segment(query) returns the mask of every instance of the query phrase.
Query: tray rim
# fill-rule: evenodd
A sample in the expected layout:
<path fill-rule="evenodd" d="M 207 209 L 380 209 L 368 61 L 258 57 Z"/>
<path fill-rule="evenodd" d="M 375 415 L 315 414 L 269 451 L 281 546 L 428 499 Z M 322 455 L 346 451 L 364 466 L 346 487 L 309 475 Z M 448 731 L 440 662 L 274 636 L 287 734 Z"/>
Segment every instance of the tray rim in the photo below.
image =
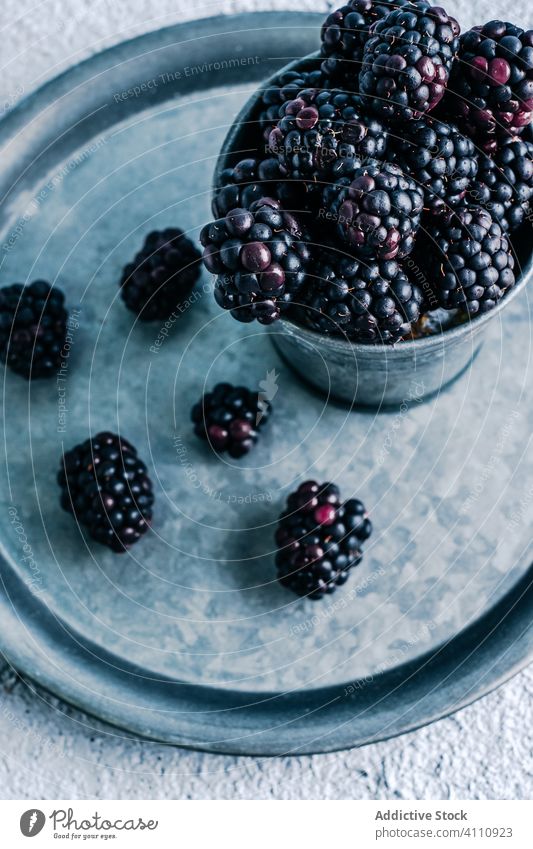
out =
<path fill-rule="evenodd" d="M 200 736 L 176 728 L 163 734 L 146 721 L 146 715 L 155 709 L 136 706 L 127 716 L 109 707 L 118 700 L 92 693 L 93 698 L 87 697 L 87 689 L 59 664 L 42 663 L 38 654 L 30 652 L 31 640 L 48 624 L 48 638 L 53 634 L 51 618 L 57 628 L 75 637 L 48 609 L 40 609 L 36 618 L 37 601 L 27 589 L 25 594 L 20 580 L 0 554 L 0 608 L 9 624 L 0 635 L 0 654 L 21 673 L 72 705 L 99 720 L 142 737 L 197 750 L 239 755 L 269 756 L 310 754 L 337 751 L 390 738 L 430 723 L 466 706 L 499 686 L 527 665 L 533 654 L 533 640 L 529 612 L 533 596 L 533 567 L 528 570 L 493 607 L 489 608 L 472 624 L 432 651 L 378 675 L 361 691 L 366 698 L 372 691 L 388 693 L 382 699 L 391 699 L 390 681 L 394 685 L 393 694 L 404 686 L 411 689 L 422 686 L 422 696 L 408 710 L 414 713 L 410 720 L 395 716 L 384 731 L 364 736 L 351 727 L 351 708 L 364 707 L 365 699 L 345 698 L 342 730 L 328 719 L 332 704 L 339 699 L 339 688 L 345 689 L 345 684 L 316 689 L 311 693 L 234 693 L 235 704 L 222 709 L 221 713 L 242 711 L 249 699 L 267 705 L 273 700 L 278 702 L 277 711 L 266 708 L 266 718 L 282 720 L 283 727 L 290 726 L 288 735 L 281 732 L 279 727 L 257 727 L 243 742 L 230 739 L 212 740 L 212 711 L 199 711 L 207 716 Z M 86 78 L 128 51 L 135 57 L 138 48 L 160 43 L 161 38 L 188 38 L 265 28 L 267 21 L 274 28 L 302 27 L 302 14 L 295 12 L 253 12 L 236 15 L 204 18 L 163 28 L 117 44 L 66 70 L 23 98 L 0 122 L 0 140 L 10 141 L 31 118 L 33 112 L 39 113 L 69 86 L 70 81 Z M 112 654 L 76 640 L 77 649 L 70 651 L 70 657 L 76 659 L 76 650 L 89 655 L 96 670 L 104 663 L 123 668 L 124 675 L 136 680 L 139 671 Z M 205 704 L 208 695 L 215 705 L 231 691 L 204 687 L 162 678 L 157 682 L 165 688 L 195 690 L 198 705 Z M 443 688 L 439 705 L 420 709 L 419 702 L 427 697 L 446 662 L 451 662 L 450 682 Z M 318 726 L 308 728 L 307 717 L 324 711 L 330 726 L 324 735 Z M 485 642 L 490 646 L 489 656 L 481 663 L 471 657 L 481 650 L 486 653 Z M 248 731 L 253 730 L 254 705 L 248 704 Z M 315 26 L 323 17 L 317 13 L 302 13 Z M 396 713 L 403 700 L 394 697 L 388 710 Z M 504 665 L 497 649 L 503 647 L 512 660 Z M 303 697 L 307 704 L 294 710 L 294 699 Z M 34 623 L 34 633 L 27 632 L 27 621 Z M 230 734 L 236 730 L 230 721 L 225 728 Z M 20 617 L 19 610 L 29 614 L 26 622 Z M 20 601 L 20 607 L 13 607 L 13 599 Z M 60 660 L 62 646 L 56 645 Z M 323 705 L 315 700 L 324 696 Z M 264 719 L 264 712 L 254 718 Z M 84 670 L 81 664 L 74 671 Z"/>

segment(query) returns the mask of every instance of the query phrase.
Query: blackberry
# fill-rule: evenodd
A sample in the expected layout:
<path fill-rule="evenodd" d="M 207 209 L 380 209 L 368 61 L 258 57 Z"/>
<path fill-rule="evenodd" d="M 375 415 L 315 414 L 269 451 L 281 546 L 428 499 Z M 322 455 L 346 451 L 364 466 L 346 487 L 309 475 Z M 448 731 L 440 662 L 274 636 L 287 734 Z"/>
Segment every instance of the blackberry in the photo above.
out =
<path fill-rule="evenodd" d="M 295 312 L 295 318 L 300 322 L 324 334 L 339 335 L 356 342 L 393 344 L 411 333 L 411 324 L 418 320 L 423 310 L 424 297 L 420 287 L 410 282 L 396 261 L 392 260 L 362 262 L 338 253 L 324 253 L 317 269 L 316 278 L 306 284 Z"/>
<path fill-rule="evenodd" d="M 125 266 L 120 284 L 122 298 L 129 309 L 137 314 L 142 321 L 161 320 L 168 319 L 189 297 L 196 282 L 200 276 L 200 253 L 192 241 L 186 237 L 183 231 L 177 228 L 169 228 L 162 231 L 154 231 L 147 236 L 143 248 L 135 257 L 134 262 Z"/>
<path fill-rule="evenodd" d="M 138 458 L 136 449 L 123 437 L 109 432 L 102 432 L 64 453 L 58 475 L 58 482 L 61 489 L 61 505 L 64 510 L 73 514 L 78 523 L 86 527 L 93 539 L 118 553 L 123 552 L 137 541 L 148 529 L 152 516 L 153 495 L 151 482 L 147 474 L 146 465 Z"/>
<path fill-rule="evenodd" d="M 489 210 L 493 218 L 497 220 L 505 231 L 513 231 L 522 225 L 530 210 L 530 204 L 533 193 L 533 143 L 520 139 L 509 139 L 496 152 L 493 157 L 481 155 L 479 161 L 479 170 L 478 179 L 472 184 L 468 193 L 468 198 L 471 203 L 481 206 Z"/>
<path fill-rule="evenodd" d="M 444 123 L 431 117 L 427 117 L 409 124 L 397 143 L 398 161 L 400 165 L 424 190 L 424 206 L 432 212 L 438 212 L 444 208 L 457 206 L 465 195 L 477 173 L 478 165 L 475 146 L 472 140 L 461 134 L 455 125 Z"/>
<path fill-rule="evenodd" d="M 56 287 L 52 288 L 47 282 L 39 280 L 27 285 L 15 284 L 0 289 L 0 359 L 14 372 L 28 379 L 51 377 L 60 368 L 67 330 L 68 314 L 64 306 L 64 294 Z"/>
<path fill-rule="evenodd" d="M 256 319 L 263 324 L 270 324 L 278 318 L 282 309 L 286 308 L 305 280 L 307 267 L 310 261 L 310 253 L 301 227 L 294 216 L 282 210 L 279 202 L 271 199 L 263 199 L 253 203 L 249 209 L 234 209 L 223 218 L 206 225 L 201 232 L 201 241 L 204 246 L 204 262 L 208 270 L 218 276 L 215 287 L 215 297 L 220 307 L 230 310 L 235 319 L 248 322 Z"/>
<path fill-rule="evenodd" d="M 264 183 L 264 178 L 259 177 L 259 172 L 261 164 L 260 160 L 256 158 L 247 158 L 239 161 L 234 167 L 229 167 L 223 170 L 220 176 L 220 185 L 216 190 L 212 205 L 213 214 L 218 218 L 225 216 L 231 210 L 237 208 L 248 208 L 255 201 L 265 197 L 271 197 L 276 194 L 276 183 Z M 282 176 L 276 161 L 272 160 L 275 166 L 272 172 L 274 181 Z"/>
<path fill-rule="evenodd" d="M 277 198 L 287 209 L 306 210 L 307 202 L 305 186 L 301 181 L 288 181 L 282 173 L 277 158 L 271 157 L 261 160 L 249 158 L 240 161 L 232 168 L 225 169 L 221 175 L 221 185 L 216 191 L 212 204 L 213 215 L 218 218 L 224 217 L 231 209 L 242 208 L 248 209 L 256 201 L 267 198 Z"/>
<path fill-rule="evenodd" d="M 332 223 L 339 238 L 356 256 L 383 259 L 403 258 L 412 251 L 424 204 L 423 189 L 396 165 L 391 163 L 372 163 L 355 170 L 352 179 L 342 178 L 334 184 L 326 187 L 323 192 L 323 206 L 317 215 L 325 221 Z"/>
<path fill-rule="evenodd" d="M 457 308 L 468 316 L 486 312 L 494 308 L 498 302 L 515 283 L 514 268 L 514 258 L 511 252 L 509 241 L 498 222 L 494 220 L 488 211 L 478 207 L 473 206 L 445 212 L 435 218 L 435 224 L 430 240 L 425 241 L 420 250 L 427 265 L 428 275 L 440 305 L 448 309 Z"/>
<path fill-rule="evenodd" d="M 371 536 L 372 526 L 362 502 L 353 498 L 342 504 L 338 487 L 331 483 L 318 484 L 314 481 L 307 481 L 299 486 L 298 490 L 289 496 L 286 510 L 281 514 L 275 538 L 278 549 L 276 560 L 277 573 L 279 582 L 300 596 L 316 600 L 335 591 L 335 587 L 346 582 L 350 569 L 358 565 L 362 559 L 361 544 Z"/>
<path fill-rule="evenodd" d="M 321 28 L 321 54 L 324 59 L 322 63 L 322 71 L 331 84 L 338 87 L 356 91 L 358 87 L 358 79 L 361 68 L 364 47 L 369 35 L 369 29 L 372 24 L 385 17 L 394 9 L 406 5 L 409 0 L 351 0 L 347 4 L 328 14 Z"/>
<path fill-rule="evenodd" d="M 389 120 L 405 122 L 419 117 L 435 108 L 444 95 L 453 61 L 458 49 L 459 24 L 440 7 L 434 7 L 422 0 L 415 1 L 393 11 L 373 25 L 364 49 L 362 68 L 359 79 L 360 93 L 366 97 L 370 107 L 375 113 Z"/>
<path fill-rule="evenodd" d="M 281 107 L 286 102 L 294 99 L 302 89 L 313 88 L 321 89 L 326 87 L 326 81 L 320 68 L 312 68 L 308 70 L 292 70 L 284 73 L 270 86 L 263 91 L 261 97 L 261 109 L 259 115 L 259 123 L 263 140 L 267 143 L 271 131 L 278 122 Z"/>
<path fill-rule="evenodd" d="M 259 430 L 267 423 L 272 408 L 270 403 L 260 394 L 241 386 L 235 387 L 228 383 L 218 383 L 212 392 L 206 393 L 200 401 L 193 406 L 191 413 L 195 434 L 203 440 L 207 440 L 216 452 L 226 452 L 232 457 L 237 459 L 248 453 L 257 442 Z"/>
<path fill-rule="evenodd" d="M 525 31 L 510 23 L 496 20 L 471 30 L 461 36 L 458 58 L 452 71 L 449 88 L 449 94 L 444 105 L 455 115 L 459 114 L 461 124 L 466 126 L 468 133 L 478 138 L 486 150 L 495 151 L 500 136 L 521 133 L 526 125 L 530 123 L 533 115 L 533 30 Z"/>
<path fill-rule="evenodd" d="M 289 179 L 315 182 L 352 174 L 355 169 L 361 166 L 361 158 L 382 159 L 387 149 L 387 135 L 382 125 L 375 119 L 362 117 L 358 98 L 354 94 L 331 90 L 305 89 L 295 99 L 284 104 L 280 113 L 280 120 L 269 136 L 270 149 L 278 158 L 282 173 Z"/>

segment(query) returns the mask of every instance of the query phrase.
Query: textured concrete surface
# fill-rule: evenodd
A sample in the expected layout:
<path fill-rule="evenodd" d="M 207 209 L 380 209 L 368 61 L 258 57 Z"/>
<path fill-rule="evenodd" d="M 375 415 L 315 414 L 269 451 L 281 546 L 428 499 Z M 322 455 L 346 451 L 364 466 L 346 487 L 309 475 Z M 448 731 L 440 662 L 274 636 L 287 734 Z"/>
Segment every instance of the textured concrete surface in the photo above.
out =
<path fill-rule="evenodd" d="M 71 709 L 4 669 L 0 674 L 0 797 L 5 798 L 304 798 L 531 798 L 533 789 L 532 670 L 528 670 L 495 693 L 457 715 L 402 738 L 360 750 L 307 758 L 264 760 L 216 756 L 184 751 L 131 739 Z M 157 7 L 147 1 L 49 0 L 37 4 L 31 0 L 3 0 L 0 114 L 9 109 L 20 97 L 71 64 L 119 40 L 187 17 L 265 8 L 325 9 L 326 4 L 311 1 L 205 3 L 194 8 L 182 0 L 159 0 Z M 446 5 L 459 14 L 464 26 L 496 15 L 532 25 L 526 2 L 481 0 L 463 9 L 457 0 Z"/>

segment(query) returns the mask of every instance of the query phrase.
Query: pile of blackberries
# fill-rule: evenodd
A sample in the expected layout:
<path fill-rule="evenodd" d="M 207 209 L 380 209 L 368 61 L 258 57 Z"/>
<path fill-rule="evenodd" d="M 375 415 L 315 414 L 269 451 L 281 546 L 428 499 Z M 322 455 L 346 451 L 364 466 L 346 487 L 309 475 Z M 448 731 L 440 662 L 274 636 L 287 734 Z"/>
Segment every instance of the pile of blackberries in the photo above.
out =
<path fill-rule="evenodd" d="M 204 263 L 216 277 L 216 301 L 237 318 L 270 323 L 283 316 L 323 334 L 337 335 L 356 342 L 393 344 L 416 337 L 436 306 L 449 310 L 452 323 L 492 309 L 515 284 L 512 234 L 527 223 L 533 191 L 533 33 L 508 22 L 492 21 L 461 35 L 459 23 L 441 7 L 424 0 L 350 0 L 327 16 L 321 31 L 321 61 L 306 57 L 266 87 L 249 124 L 251 158 L 234 162 L 222 175 L 213 203 L 217 220 L 203 228 Z M 298 281 L 273 286 L 268 249 L 279 238 L 286 244 Z M 277 227 L 263 233 L 248 215 L 265 203 L 276 206 Z M 247 233 L 236 236 L 228 226 L 233 212 L 249 225 Z M 281 223 L 285 214 L 290 215 L 290 228 Z M 258 259 L 250 269 L 249 253 Z"/>

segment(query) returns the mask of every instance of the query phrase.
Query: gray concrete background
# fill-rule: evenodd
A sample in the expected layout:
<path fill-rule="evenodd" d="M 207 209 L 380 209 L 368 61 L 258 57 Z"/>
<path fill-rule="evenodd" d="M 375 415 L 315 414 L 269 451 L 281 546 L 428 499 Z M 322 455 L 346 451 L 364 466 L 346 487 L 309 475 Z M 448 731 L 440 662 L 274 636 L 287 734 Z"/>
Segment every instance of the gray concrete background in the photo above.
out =
<path fill-rule="evenodd" d="M 262 760 L 189 752 L 129 738 L 90 719 L 20 679 L 8 668 L 0 669 L 0 799 L 76 798 L 311 799 L 321 798 L 424 799 L 531 798 L 533 790 L 533 670 L 527 670 L 498 691 L 456 715 L 430 727 L 395 740 L 354 751 L 310 757 Z M 0 112 L 10 108 L 19 98 L 70 65 L 122 39 L 192 17 L 261 9 L 327 9 L 327 3 L 306 1 L 216 2 L 194 5 L 183 0 L 158 0 L 157 5 L 144 0 L 93 0 L 3 0 L 1 32 Z M 459 16 L 464 27 L 495 17 L 514 20 L 523 25 L 532 26 L 532 15 L 526 0 L 478 0 L 469 4 L 451 0 L 446 7 Z"/>

